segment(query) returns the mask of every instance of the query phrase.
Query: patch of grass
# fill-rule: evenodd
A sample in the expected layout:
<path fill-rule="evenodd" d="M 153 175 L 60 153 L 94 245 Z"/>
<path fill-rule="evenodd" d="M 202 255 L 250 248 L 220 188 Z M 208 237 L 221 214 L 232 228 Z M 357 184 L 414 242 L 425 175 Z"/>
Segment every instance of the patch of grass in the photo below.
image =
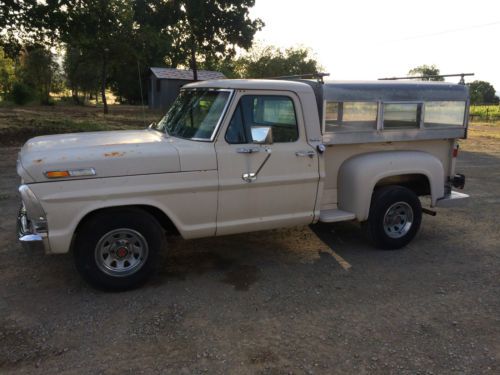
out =
<path fill-rule="evenodd" d="M 18 145 L 35 136 L 62 133 L 98 131 L 114 130 L 143 129 L 147 124 L 159 120 L 162 114 L 148 109 L 143 110 L 140 106 L 110 105 L 110 114 L 104 115 L 101 107 L 95 107 L 70 105 L 40 106 L 36 105 L 16 106 L 5 104 L 0 113 L 0 144 L 7 145 Z"/>
<path fill-rule="evenodd" d="M 14 105 L 14 103 L 10 101 L 4 100 L 0 100 L 0 108 L 6 108 L 13 107 Z"/>
<path fill-rule="evenodd" d="M 50 133 L 55 132 L 61 133 L 72 132 L 80 132 L 97 131 L 112 130 L 127 129 L 128 127 L 124 125 L 123 126 L 107 123 L 103 121 L 93 120 L 76 120 L 69 118 L 63 118 L 31 119 L 26 122 L 25 128 L 31 128 L 35 131 L 42 130 Z"/>
<path fill-rule="evenodd" d="M 460 142 L 461 148 L 466 151 L 480 152 L 485 153 L 490 153 L 497 154 L 500 150 L 500 122 L 494 123 L 473 123 L 469 125 L 467 139 Z"/>
<path fill-rule="evenodd" d="M 481 121 L 469 123 L 469 129 L 472 128 L 483 128 L 500 129 L 500 120 L 496 121 Z"/>
<path fill-rule="evenodd" d="M 492 139 L 496 139 L 500 140 L 500 129 L 496 129 L 492 127 L 488 128 L 489 127 L 482 127 L 480 128 L 472 127 L 470 128 L 469 128 L 468 132 L 471 137 L 478 137 Z M 499 144 L 499 148 L 500 150 L 500 146 Z"/>

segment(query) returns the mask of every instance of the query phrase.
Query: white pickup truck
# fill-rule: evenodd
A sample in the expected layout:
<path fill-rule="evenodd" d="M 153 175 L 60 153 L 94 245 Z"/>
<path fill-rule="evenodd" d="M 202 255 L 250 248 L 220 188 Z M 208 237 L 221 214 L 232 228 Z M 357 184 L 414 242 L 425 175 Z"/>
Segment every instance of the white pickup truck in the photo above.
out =
<path fill-rule="evenodd" d="M 36 137 L 28 141 L 20 151 L 17 168 L 22 181 L 19 189 L 22 201 L 18 222 L 19 239 L 26 244 L 42 243 L 47 254 L 74 252 L 77 269 L 92 285 L 114 289 L 135 287 L 148 277 L 165 242 L 165 232 L 176 232 L 186 239 L 224 235 L 282 227 L 355 220 L 361 223 L 372 242 L 377 248 L 398 249 L 409 243 L 418 231 L 423 212 L 434 213 L 422 207 L 420 197 L 428 195 L 431 207 L 452 205 L 468 195 L 453 191 L 452 187 L 463 188 L 465 177 L 454 173 L 458 148 L 457 139 L 466 137 L 469 102 L 466 86 L 444 83 L 372 82 L 318 82 L 311 80 L 218 80 L 193 83 L 185 86 L 165 117 L 145 130 L 84 133 Z"/>

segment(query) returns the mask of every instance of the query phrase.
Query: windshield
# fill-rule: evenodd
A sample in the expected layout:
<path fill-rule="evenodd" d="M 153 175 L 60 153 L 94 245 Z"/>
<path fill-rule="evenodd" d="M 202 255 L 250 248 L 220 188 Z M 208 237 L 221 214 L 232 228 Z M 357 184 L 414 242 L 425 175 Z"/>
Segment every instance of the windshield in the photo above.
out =
<path fill-rule="evenodd" d="M 220 120 L 229 98 L 230 92 L 227 90 L 200 89 L 196 90 L 183 90 L 179 95 L 167 113 L 157 125 L 156 129 L 162 131 L 166 131 L 168 135 L 187 139 L 200 140 L 210 140 Z"/>

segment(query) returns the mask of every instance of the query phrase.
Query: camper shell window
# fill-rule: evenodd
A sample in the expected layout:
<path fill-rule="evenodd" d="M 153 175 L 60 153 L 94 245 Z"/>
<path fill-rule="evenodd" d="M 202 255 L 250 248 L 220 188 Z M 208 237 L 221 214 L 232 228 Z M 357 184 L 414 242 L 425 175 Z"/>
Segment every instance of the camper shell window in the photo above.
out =
<path fill-rule="evenodd" d="M 422 103 L 384 103 L 383 116 L 383 129 L 399 129 L 418 128 L 420 127 L 422 107 Z"/>
<path fill-rule="evenodd" d="M 342 131 L 375 130 L 377 126 L 377 122 L 378 104 L 375 102 L 326 102 L 325 109 L 326 107 L 325 118 L 326 131 Z"/>
<path fill-rule="evenodd" d="M 425 127 L 431 127 L 464 126 L 465 120 L 466 101 L 432 101 L 425 103 L 425 110 L 424 123 Z"/>

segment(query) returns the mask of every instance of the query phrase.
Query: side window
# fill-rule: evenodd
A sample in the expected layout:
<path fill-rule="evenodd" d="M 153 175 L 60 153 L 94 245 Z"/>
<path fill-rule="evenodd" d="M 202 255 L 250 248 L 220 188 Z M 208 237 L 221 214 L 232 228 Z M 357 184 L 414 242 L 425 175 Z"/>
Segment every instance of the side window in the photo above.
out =
<path fill-rule="evenodd" d="M 251 126 L 272 126 L 273 136 L 274 143 L 292 142 L 296 141 L 299 137 L 297 121 L 295 109 L 293 101 L 290 97 L 284 96 L 258 95 L 246 95 L 241 97 L 231 120 L 225 136 L 226 141 L 231 144 L 251 143 Z"/>
<path fill-rule="evenodd" d="M 378 105 L 376 102 L 339 102 L 327 101 L 325 109 L 325 132 L 349 131 L 375 130 L 377 125 Z"/>
<path fill-rule="evenodd" d="M 435 127 L 458 126 L 464 126 L 465 109 L 466 103 L 463 101 L 432 101 L 425 103 L 424 123 L 425 127 Z"/>
<path fill-rule="evenodd" d="M 422 105 L 417 103 L 388 103 L 384 105 L 384 129 L 396 129 L 415 128 L 419 128 L 420 124 L 421 114 L 421 109 Z"/>

